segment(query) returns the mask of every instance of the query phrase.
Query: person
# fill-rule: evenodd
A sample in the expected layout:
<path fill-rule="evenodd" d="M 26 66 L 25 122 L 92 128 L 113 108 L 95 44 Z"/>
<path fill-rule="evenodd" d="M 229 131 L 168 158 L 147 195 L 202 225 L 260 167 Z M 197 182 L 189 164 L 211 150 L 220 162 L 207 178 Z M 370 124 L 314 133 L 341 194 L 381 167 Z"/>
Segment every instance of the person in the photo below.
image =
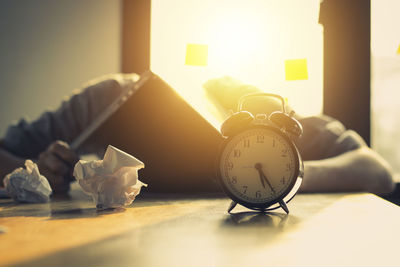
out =
<path fill-rule="evenodd" d="M 73 167 L 80 157 L 67 145 L 72 142 L 97 116 L 121 94 L 126 87 L 130 86 L 138 80 L 139 76 L 135 74 L 116 74 L 94 80 L 84 87 L 81 91 L 74 94 L 54 112 L 45 112 L 36 120 L 30 123 L 22 119 L 16 124 L 9 127 L 5 135 L 0 141 L 0 177 L 4 178 L 9 173 L 16 168 L 23 166 L 25 159 L 36 159 L 40 171 L 49 181 L 55 194 L 67 192 L 73 179 L 72 174 Z M 387 162 L 368 146 L 356 132 L 346 129 L 339 121 L 323 115 L 306 118 L 298 117 L 304 129 L 304 133 L 302 137 L 296 140 L 296 144 L 304 160 L 305 174 L 300 192 L 340 192 L 363 191 L 381 195 L 391 194 L 395 186 L 391 169 Z M 245 86 L 234 80 L 226 78 L 215 80 L 211 80 L 204 85 L 206 90 L 225 110 L 234 109 L 240 95 L 259 90 L 253 87 Z"/>

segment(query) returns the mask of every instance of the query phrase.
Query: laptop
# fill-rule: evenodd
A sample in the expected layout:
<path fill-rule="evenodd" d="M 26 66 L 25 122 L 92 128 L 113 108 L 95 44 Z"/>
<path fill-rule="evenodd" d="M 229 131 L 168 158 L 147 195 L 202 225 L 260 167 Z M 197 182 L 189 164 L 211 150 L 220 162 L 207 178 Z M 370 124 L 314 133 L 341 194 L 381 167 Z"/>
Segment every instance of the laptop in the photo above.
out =
<path fill-rule="evenodd" d="M 215 163 L 218 155 L 219 147 L 223 139 L 217 127 L 213 125 L 189 104 L 169 84 L 149 70 L 141 75 L 139 80 L 130 88 L 129 88 L 94 120 L 79 137 L 70 144 L 74 150 L 89 144 L 94 144 L 105 149 L 110 144 L 134 156 L 145 163 L 145 168 L 139 171 L 139 176 L 141 180 L 149 185 L 147 192 L 211 192 L 220 191 L 215 179 Z"/>

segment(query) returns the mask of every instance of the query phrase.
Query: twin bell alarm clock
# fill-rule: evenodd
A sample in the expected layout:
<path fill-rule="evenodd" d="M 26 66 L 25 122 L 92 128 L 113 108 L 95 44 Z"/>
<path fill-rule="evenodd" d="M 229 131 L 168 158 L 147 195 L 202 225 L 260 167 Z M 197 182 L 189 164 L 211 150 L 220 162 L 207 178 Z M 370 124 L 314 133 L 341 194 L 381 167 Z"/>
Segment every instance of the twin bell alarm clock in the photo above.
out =
<path fill-rule="evenodd" d="M 284 98 L 278 95 L 263 93 L 258 93 L 243 96 L 239 101 L 238 111 L 225 120 L 221 127 L 221 133 L 225 138 L 222 143 L 217 162 L 217 177 L 223 190 L 232 200 L 228 210 L 230 212 L 239 204 L 253 210 L 262 211 L 267 211 L 282 208 L 288 215 L 289 211 L 287 204 L 295 195 L 300 187 L 304 173 L 303 162 L 293 140 L 301 135 L 303 130 L 301 124 L 293 117 L 294 112 L 287 113 Z M 266 112 L 261 109 L 257 111 L 249 112 L 251 102 L 280 103 L 280 110 L 270 113 L 264 104 Z"/>

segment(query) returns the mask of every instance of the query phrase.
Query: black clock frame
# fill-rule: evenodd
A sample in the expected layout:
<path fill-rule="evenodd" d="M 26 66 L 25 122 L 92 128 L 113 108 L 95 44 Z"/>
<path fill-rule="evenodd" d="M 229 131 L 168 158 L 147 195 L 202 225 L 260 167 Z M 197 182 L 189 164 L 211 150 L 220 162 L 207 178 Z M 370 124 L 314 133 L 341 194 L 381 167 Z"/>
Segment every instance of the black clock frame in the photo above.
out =
<path fill-rule="evenodd" d="M 276 209 L 280 207 L 279 202 L 284 200 L 284 199 L 292 190 L 295 185 L 300 173 L 300 165 L 301 157 L 298 150 L 291 139 L 287 136 L 284 132 L 277 128 L 269 125 L 257 124 L 253 124 L 240 131 L 234 135 L 229 137 L 225 138 L 221 144 L 218 151 L 218 156 L 216 161 L 216 165 L 217 179 L 224 193 L 228 196 L 235 202 L 250 209 L 263 211 L 272 210 Z M 238 198 L 231 192 L 223 180 L 221 171 L 220 167 L 222 154 L 226 146 L 235 136 L 244 132 L 245 131 L 253 129 L 261 129 L 259 128 L 270 130 L 281 136 L 289 145 L 295 158 L 295 173 L 291 179 L 291 183 L 280 197 L 275 199 L 275 200 L 262 203 L 251 203 Z M 297 192 L 285 202 L 287 203 L 295 196 Z M 279 204 L 275 207 L 269 208 L 275 204 Z"/>

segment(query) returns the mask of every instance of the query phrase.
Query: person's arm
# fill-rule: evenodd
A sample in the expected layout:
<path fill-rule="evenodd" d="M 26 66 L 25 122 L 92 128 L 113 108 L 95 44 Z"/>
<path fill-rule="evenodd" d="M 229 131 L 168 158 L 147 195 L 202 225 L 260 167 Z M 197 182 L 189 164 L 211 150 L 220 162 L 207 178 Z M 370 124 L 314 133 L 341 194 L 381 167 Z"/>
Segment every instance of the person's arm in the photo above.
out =
<path fill-rule="evenodd" d="M 22 167 L 24 163 L 24 159 L 16 156 L 10 153 L 6 150 L 2 148 L 2 140 L 0 140 L 0 187 L 4 186 L 3 185 L 3 180 L 6 175 L 11 172 L 15 169 L 19 167 Z"/>
<path fill-rule="evenodd" d="M 73 167 L 78 160 L 77 156 L 69 147 L 65 142 L 59 141 L 55 141 L 44 151 L 40 153 L 38 159 L 33 159 L 38 165 L 41 174 L 47 178 L 55 194 L 68 192 L 69 188 L 69 183 L 73 180 L 72 171 Z M 25 159 L 14 155 L 1 147 L 1 140 L 0 143 L 0 184 L 2 187 L 3 183 L 4 177 L 15 169 L 24 166 Z"/>
<path fill-rule="evenodd" d="M 387 194 L 394 190 L 394 186 L 391 169 L 387 162 L 375 152 L 369 148 L 358 134 L 350 130 L 346 130 L 343 124 L 327 116 L 320 116 L 305 118 L 295 113 L 295 118 L 301 121 L 304 129 L 303 137 L 295 141 L 304 160 L 305 174 L 300 192 L 338 192 L 365 191 L 378 194 Z M 229 110 L 235 111 L 240 97 L 249 93 L 261 92 L 261 90 L 252 86 L 248 86 L 232 78 L 225 77 L 223 78 L 210 80 L 203 85 L 207 93 L 212 97 L 213 103 L 217 103 L 223 109 L 225 114 L 229 114 Z M 264 100 L 261 104 L 254 103 L 246 110 L 261 113 L 271 112 L 270 107 L 280 111 L 280 105 L 276 106 L 270 99 L 268 104 Z M 289 112 L 293 110 L 288 104 L 285 109 Z"/>
<path fill-rule="evenodd" d="M 120 95 L 125 86 L 129 86 L 138 80 L 139 76 L 135 74 L 127 74 L 125 75 L 113 75 L 101 78 L 93 81 L 85 88 L 80 92 L 73 95 L 68 101 L 64 101 L 60 107 L 55 111 L 43 113 L 39 118 L 32 122 L 28 122 L 22 119 L 16 124 L 9 127 L 0 145 L 0 186 L 5 176 L 16 168 L 23 167 L 25 159 L 30 159 L 34 161 L 38 164 L 39 170 L 49 181 L 54 193 L 67 191 L 71 180 L 73 167 L 78 159 L 74 151 L 70 149 L 67 143 L 72 142 L 90 123 L 95 117 L 115 99 Z"/>
<path fill-rule="evenodd" d="M 304 177 L 300 192 L 368 192 L 383 195 L 391 193 L 395 187 L 393 180 L 393 174 L 390 166 L 380 155 L 367 146 L 362 137 L 352 130 L 346 130 L 344 126 L 338 121 L 326 116 L 304 118 L 301 119 L 304 129 L 303 137 L 299 139 L 297 144 L 304 160 Z"/>
<path fill-rule="evenodd" d="M 390 167 L 386 161 L 375 152 L 366 146 L 341 154 L 337 156 L 321 160 L 307 161 L 304 162 L 305 168 L 305 176 L 300 191 L 305 193 L 310 192 L 356 192 L 363 191 L 383 195 L 391 193 L 394 189 L 395 185 L 392 179 L 392 172 Z"/>

